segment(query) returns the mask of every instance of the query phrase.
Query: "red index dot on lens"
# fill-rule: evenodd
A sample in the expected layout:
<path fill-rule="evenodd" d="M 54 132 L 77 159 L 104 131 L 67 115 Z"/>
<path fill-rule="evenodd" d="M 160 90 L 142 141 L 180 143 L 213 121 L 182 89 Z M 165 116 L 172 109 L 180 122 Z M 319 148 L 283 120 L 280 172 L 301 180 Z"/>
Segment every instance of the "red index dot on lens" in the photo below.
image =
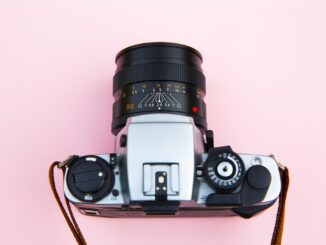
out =
<path fill-rule="evenodd" d="M 198 107 L 194 106 L 193 105 L 192 110 L 194 113 L 198 112 Z"/>

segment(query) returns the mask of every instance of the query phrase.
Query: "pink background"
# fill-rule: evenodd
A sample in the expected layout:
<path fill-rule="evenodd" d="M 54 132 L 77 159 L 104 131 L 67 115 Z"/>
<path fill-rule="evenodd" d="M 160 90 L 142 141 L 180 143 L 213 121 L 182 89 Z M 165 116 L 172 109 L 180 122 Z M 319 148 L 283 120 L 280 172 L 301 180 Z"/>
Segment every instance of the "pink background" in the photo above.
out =
<path fill-rule="evenodd" d="M 237 152 L 268 154 L 273 153 L 291 169 L 291 187 L 288 200 L 283 244 L 325 244 L 325 180 L 326 164 L 325 157 L 326 117 L 325 112 L 326 66 L 325 1 L 276 0 L 272 1 L 195 1 L 175 0 L 155 1 L 151 0 L 123 1 L 10 1 L 0 0 L 0 131 L 1 154 L 0 203 L 0 243 L 5 244 L 74 244 L 74 240 L 61 215 L 49 188 L 47 173 L 50 162 L 64 159 L 67 155 L 112 152 L 114 139 L 110 132 L 112 95 L 112 77 L 115 69 L 114 58 L 117 52 L 128 45 L 151 41 L 168 41 L 184 43 L 194 47 L 202 52 L 204 59 L 203 67 L 207 78 L 208 127 L 215 131 L 217 145 L 231 144 Z M 153 219 L 111 219 L 88 217 L 75 213 L 89 244 L 231 244 L 269 244 L 274 223 L 276 206 L 250 221 L 239 218 Z"/>

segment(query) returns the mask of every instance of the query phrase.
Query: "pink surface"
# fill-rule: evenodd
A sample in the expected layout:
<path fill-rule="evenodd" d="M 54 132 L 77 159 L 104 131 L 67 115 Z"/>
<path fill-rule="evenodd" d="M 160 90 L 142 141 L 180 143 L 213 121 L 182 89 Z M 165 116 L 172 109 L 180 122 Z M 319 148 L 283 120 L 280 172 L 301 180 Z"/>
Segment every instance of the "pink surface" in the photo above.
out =
<path fill-rule="evenodd" d="M 54 160 L 63 160 L 67 155 L 112 152 L 114 139 L 110 132 L 112 95 L 112 77 L 115 69 L 114 56 L 120 49 L 136 43 L 152 41 L 168 41 L 184 43 L 194 47 L 201 51 L 204 57 L 204 68 L 207 79 L 208 128 L 215 130 L 217 145 L 231 144 L 236 151 L 241 152 L 267 154 L 274 153 L 280 161 L 288 165 L 291 171 L 291 185 L 288 200 L 284 237 L 284 244 L 325 244 L 325 177 L 326 167 L 325 156 L 326 118 L 325 111 L 326 67 L 325 1 L 171 1 L 66 1 L 10 1 L 0 0 L 0 97 L 1 119 L 0 238 L 1 244 L 75 244 L 51 193 L 47 178 L 48 165 Z M 152 219 L 111 219 L 88 217 L 75 213 L 89 244 L 231 244 L 269 244 L 275 217 L 275 206 L 252 220 L 236 218 Z"/>

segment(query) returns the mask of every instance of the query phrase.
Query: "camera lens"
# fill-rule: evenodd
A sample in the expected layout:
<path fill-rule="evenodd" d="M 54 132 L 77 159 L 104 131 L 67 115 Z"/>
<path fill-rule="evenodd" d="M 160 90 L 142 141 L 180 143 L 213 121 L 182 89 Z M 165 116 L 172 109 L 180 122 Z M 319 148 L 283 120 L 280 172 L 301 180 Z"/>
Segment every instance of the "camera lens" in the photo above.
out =
<path fill-rule="evenodd" d="M 115 100 L 113 107 L 112 133 L 116 135 L 126 123 L 128 117 L 138 115 L 154 113 L 172 113 L 190 116 L 194 119 L 196 126 L 204 132 L 207 126 L 206 117 L 206 106 L 204 101 L 205 91 L 205 77 L 201 69 L 202 59 L 201 54 L 196 50 L 188 46 L 174 43 L 156 42 L 154 43 L 147 43 L 131 46 L 119 52 L 116 57 L 116 62 L 117 68 L 113 80 L 113 92 Z"/>

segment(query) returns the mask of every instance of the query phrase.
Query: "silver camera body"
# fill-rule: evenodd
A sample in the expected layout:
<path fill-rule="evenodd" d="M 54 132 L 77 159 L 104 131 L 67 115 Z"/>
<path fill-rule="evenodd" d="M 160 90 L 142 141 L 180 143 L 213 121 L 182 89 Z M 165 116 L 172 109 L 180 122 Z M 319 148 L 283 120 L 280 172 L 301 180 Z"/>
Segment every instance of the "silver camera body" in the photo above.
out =
<path fill-rule="evenodd" d="M 111 217 L 135 217 L 163 215 L 167 216 L 221 216 L 238 215 L 248 218 L 272 205 L 276 200 L 281 190 L 281 181 L 277 163 L 273 157 L 251 154 L 235 154 L 230 147 L 214 148 L 212 135 L 204 134 L 196 126 L 192 117 L 181 115 L 165 113 L 154 113 L 129 117 L 126 124 L 119 132 L 116 137 L 116 154 L 101 154 L 82 157 L 75 157 L 67 166 L 64 179 L 64 194 L 83 214 Z M 99 196 L 93 193 L 101 192 L 101 188 L 108 188 Z M 97 166 L 100 161 L 102 165 Z"/>
<path fill-rule="evenodd" d="M 82 156 L 73 156 L 60 165 L 65 165 L 64 190 L 65 195 L 83 214 L 113 217 L 144 217 L 161 215 L 178 217 L 187 216 L 221 216 L 238 215 L 248 218 L 272 205 L 278 197 L 281 189 L 281 182 L 278 166 L 273 157 L 250 154 L 238 154 L 232 150 L 230 146 L 215 147 L 213 132 L 207 129 L 205 96 L 206 92 L 205 77 L 202 68 L 202 55 L 196 50 L 188 46 L 172 43 L 146 43 L 129 47 L 119 52 L 116 57 L 116 70 L 113 80 L 113 94 L 114 98 L 111 131 L 116 137 L 116 153 Z"/>

